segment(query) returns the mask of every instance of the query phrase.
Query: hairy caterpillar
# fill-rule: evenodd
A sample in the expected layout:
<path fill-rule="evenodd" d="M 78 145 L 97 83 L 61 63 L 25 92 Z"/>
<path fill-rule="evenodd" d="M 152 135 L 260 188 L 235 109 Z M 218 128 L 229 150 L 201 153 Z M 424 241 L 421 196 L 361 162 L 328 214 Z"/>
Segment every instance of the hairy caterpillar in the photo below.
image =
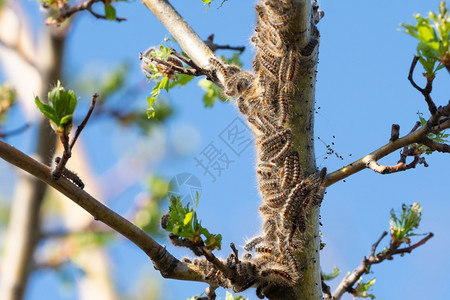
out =
<path fill-rule="evenodd" d="M 285 157 L 283 168 L 283 174 L 281 184 L 282 188 L 288 188 L 297 183 L 300 177 L 300 172 L 299 159 L 298 152 L 296 151 L 292 151 L 289 155 Z"/>
<path fill-rule="evenodd" d="M 296 5 L 291 1 L 277 0 L 279 1 L 267 1 L 263 4 L 268 7 L 268 20 L 271 26 L 278 30 L 284 30 L 288 28 L 289 23 L 294 16 L 296 12 Z"/>
<path fill-rule="evenodd" d="M 76 173 L 71 171 L 64 167 L 61 173 L 61 176 L 70 181 L 81 189 L 84 189 L 85 186 L 83 182 L 80 178 Z M 55 163 L 58 164 L 61 160 L 61 158 L 59 157 L 55 157 Z"/>

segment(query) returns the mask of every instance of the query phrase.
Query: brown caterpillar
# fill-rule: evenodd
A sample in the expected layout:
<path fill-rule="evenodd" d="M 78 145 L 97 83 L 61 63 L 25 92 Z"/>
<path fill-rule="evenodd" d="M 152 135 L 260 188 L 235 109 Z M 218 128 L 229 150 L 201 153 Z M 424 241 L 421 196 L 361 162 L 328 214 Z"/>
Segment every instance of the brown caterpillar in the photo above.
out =
<path fill-rule="evenodd" d="M 282 188 L 288 188 L 292 186 L 294 184 L 298 183 L 298 182 L 300 178 L 300 169 L 298 153 L 297 151 L 292 151 L 289 155 L 285 157 L 283 169 L 283 174 L 281 184 Z"/>
<path fill-rule="evenodd" d="M 267 8 L 268 6 L 268 20 L 271 26 L 280 31 L 287 29 L 290 21 L 295 16 L 296 10 L 296 5 L 291 1 L 277 0 L 279 1 L 267 1 L 264 3 Z"/>
<path fill-rule="evenodd" d="M 310 56 L 313 52 L 316 46 L 317 44 L 318 46 L 318 40 L 316 39 L 312 39 L 300 52 L 301 55 L 305 57 L 306 57 Z"/>
<path fill-rule="evenodd" d="M 288 152 L 292 146 L 291 140 L 287 139 L 281 139 L 278 143 L 269 145 L 265 148 L 261 148 L 261 152 L 260 159 L 263 161 L 265 161 L 277 163 L 283 160 L 285 156 Z"/>
<path fill-rule="evenodd" d="M 287 140 L 291 139 L 291 130 L 289 129 L 285 129 L 278 131 L 278 132 L 266 137 L 256 143 L 263 149 L 262 151 L 264 152 L 264 148 L 265 149 L 272 146 L 273 145 L 285 142 Z"/>

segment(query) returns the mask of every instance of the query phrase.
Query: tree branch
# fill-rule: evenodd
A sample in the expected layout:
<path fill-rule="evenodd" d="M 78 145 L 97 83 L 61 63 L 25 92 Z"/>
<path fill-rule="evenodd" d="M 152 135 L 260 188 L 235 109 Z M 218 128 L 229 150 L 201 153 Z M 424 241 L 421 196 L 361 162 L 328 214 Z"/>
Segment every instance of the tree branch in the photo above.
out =
<path fill-rule="evenodd" d="M 106 15 L 102 15 L 97 13 L 92 10 L 92 5 L 96 3 L 97 2 L 103 2 L 105 5 L 105 0 L 85 0 L 85 1 L 78 4 L 74 6 L 71 6 L 67 4 L 61 5 L 63 6 L 58 9 L 59 13 L 59 14 L 53 18 L 57 21 L 57 24 L 61 24 L 64 21 L 69 18 L 73 15 L 81 11 L 85 10 L 92 14 L 92 15 L 98 19 L 107 19 Z M 126 18 L 122 17 L 116 17 L 115 20 L 119 22 L 127 20 Z M 49 23 L 52 24 L 52 22 Z"/>
<path fill-rule="evenodd" d="M 434 77 L 426 77 L 427 81 L 426 87 L 422 88 L 417 85 L 413 79 L 413 73 L 418 61 L 419 61 L 419 57 L 414 55 L 411 65 L 408 76 L 408 79 L 415 89 L 416 89 L 425 97 L 425 101 L 427 102 L 430 113 L 433 115 L 436 113 L 437 108 L 430 95 L 432 90 L 432 83 L 434 79 Z"/>
<path fill-rule="evenodd" d="M 339 300 L 345 292 L 353 292 L 353 285 L 360 279 L 363 274 L 367 273 L 372 265 L 380 263 L 386 259 L 391 260 L 394 255 L 409 253 L 416 248 L 426 243 L 429 239 L 433 237 L 433 233 L 430 233 L 424 238 L 415 244 L 401 249 L 396 248 L 401 245 L 396 246 L 391 243 L 390 248 L 385 252 L 375 254 L 376 249 L 381 241 L 388 233 L 385 231 L 381 236 L 372 246 L 371 253 L 369 258 L 364 257 L 360 266 L 356 269 L 348 276 L 342 280 L 342 281 L 333 293 L 331 299 L 334 300 Z"/>
<path fill-rule="evenodd" d="M 367 155 L 351 163 L 346 166 L 327 175 L 326 180 L 326 186 L 329 186 L 366 168 L 370 168 L 377 172 L 384 174 L 400 171 L 411 168 L 414 168 L 417 163 L 424 163 L 424 161 L 421 157 L 418 161 L 414 161 L 408 165 L 405 164 L 404 157 L 400 160 L 398 165 L 394 166 L 380 166 L 377 162 L 378 160 L 399 149 L 415 143 L 423 144 L 429 147 L 430 149 L 442 152 L 449 152 L 448 144 L 440 144 L 430 140 L 427 136 L 430 132 L 438 133 L 450 126 L 450 120 L 444 119 L 442 123 L 438 122 L 443 117 L 447 117 L 450 112 L 450 102 L 446 106 L 440 107 L 436 110 L 435 114 L 431 116 L 426 125 L 419 128 L 420 123 L 415 126 L 410 133 L 403 137 L 396 139 L 396 132 L 394 132 L 394 138 L 392 138 L 392 132 L 390 142 Z"/>
<path fill-rule="evenodd" d="M 373 161 L 377 161 L 382 158 L 395 151 L 413 143 L 419 142 L 423 140 L 430 131 L 424 126 L 413 132 L 405 136 L 387 144 L 381 147 L 367 155 L 353 162 L 342 168 L 331 173 L 326 176 L 326 181 L 325 185 L 329 186 L 364 169 L 369 167 L 369 164 Z"/>
<path fill-rule="evenodd" d="M 0 142 L 0 157 L 12 164 L 22 169 L 51 186 L 66 196 L 93 216 L 95 220 L 101 221 L 128 239 L 144 251 L 149 257 L 164 278 L 169 278 L 183 280 L 207 282 L 201 274 L 194 270 L 189 268 L 186 264 L 181 262 L 170 254 L 164 247 L 160 245 L 142 230 L 104 205 L 84 191 L 80 189 L 69 181 L 62 177 L 57 180 L 52 179 L 50 168 L 40 163 L 13 147 L 1 141 Z"/>
<path fill-rule="evenodd" d="M 183 18 L 178 13 L 167 0 L 141 0 L 142 3 L 155 15 L 171 34 L 186 54 L 200 67 L 204 69 L 209 69 L 209 59 L 215 57 L 212 51 L 200 38 Z"/>

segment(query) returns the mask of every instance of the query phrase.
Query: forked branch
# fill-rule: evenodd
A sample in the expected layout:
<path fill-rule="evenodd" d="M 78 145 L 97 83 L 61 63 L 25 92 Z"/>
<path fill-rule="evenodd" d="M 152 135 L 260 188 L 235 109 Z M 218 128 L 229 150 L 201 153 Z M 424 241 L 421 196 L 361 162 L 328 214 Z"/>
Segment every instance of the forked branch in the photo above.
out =
<path fill-rule="evenodd" d="M 427 77 L 427 83 L 425 88 L 419 87 L 413 79 L 412 75 L 419 58 L 415 56 L 412 62 L 409 72 L 408 78 L 414 88 L 418 90 L 424 97 L 431 115 L 425 126 L 420 127 L 419 121 L 413 128 L 410 133 L 399 139 L 399 125 L 394 124 L 392 128 L 390 142 L 382 147 L 338 170 L 327 175 L 326 180 L 326 186 L 329 186 L 341 180 L 366 168 L 370 168 L 376 172 L 383 174 L 387 174 L 407 170 L 413 168 L 418 164 L 422 164 L 428 166 L 422 155 L 424 151 L 423 144 L 432 151 L 436 151 L 450 153 L 450 146 L 444 143 L 436 142 L 429 138 L 430 133 L 437 134 L 450 127 L 450 102 L 444 106 L 436 107 L 436 106 L 430 95 L 432 90 L 432 83 L 435 77 Z M 396 165 L 388 166 L 379 164 L 378 161 L 389 154 L 403 147 L 400 159 Z M 406 163 L 406 156 L 414 157 L 412 162 Z"/>
<path fill-rule="evenodd" d="M 429 233 L 428 235 L 418 242 L 414 244 L 404 248 L 398 249 L 399 245 L 395 243 L 390 242 L 390 247 L 385 251 L 381 252 L 377 254 L 375 253 L 378 246 L 381 241 L 388 233 L 385 231 L 381 236 L 372 246 L 371 252 L 368 258 L 364 257 L 360 266 L 356 269 L 349 275 L 345 277 L 330 297 L 324 299 L 331 300 L 339 300 L 346 291 L 356 296 L 356 292 L 353 286 L 364 274 L 369 272 L 371 266 L 382 262 L 387 259 L 392 260 L 394 255 L 402 255 L 405 253 L 410 253 L 416 248 L 426 243 L 429 239 L 433 237 L 433 233 Z"/>

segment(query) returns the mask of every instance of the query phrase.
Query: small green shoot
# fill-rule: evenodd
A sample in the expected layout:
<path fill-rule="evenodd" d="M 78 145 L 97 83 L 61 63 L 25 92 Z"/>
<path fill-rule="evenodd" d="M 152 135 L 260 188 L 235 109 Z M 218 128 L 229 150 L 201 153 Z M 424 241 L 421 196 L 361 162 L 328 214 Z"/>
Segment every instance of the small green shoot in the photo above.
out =
<path fill-rule="evenodd" d="M 39 109 L 50 122 L 53 129 L 58 135 L 62 136 L 64 131 L 69 132 L 72 126 L 73 114 L 77 104 L 77 100 L 75 94 L 72 90 L 66 91 L 59 81 L 58 81 L 56 86 L 48 94 L 48 105 L 41 102 L 38 96 L 35 97 L 35 103 Z"/>
<path fill-rule="evenodd" d="M 111 20 L 115 20 L 116 18 L 116 11 L 114 7 L 110 4 L 106 4 L 106 2 L 105 1 L 104 10 L 106 19 Z"/>
<path fill-rule="evenodd" d="M 362 276 L 358 281 L 357 285 L 352 293 L 354 297 L 367 298 L 375 299 L 374 298 L 376 297 L 372 294 L 369 294 L 368 292 L 369 290 L 374 284 L 376 280 L 374 278 L 367 282 L 362 282 Z"/>
<path fill-rule="evenodd" d="M 430 78 L 435 76 L 436 72 L 446 66 L 450 65 L 450 18 L 446 7 L 446 3 L 444 1 L 439 4 L 439 12 L 437 16 L 434 12 L 430 12 L 428 18 L 423 18 L 419 13 L 414 16 L 417 22 L 417 25 L 403 24 L 405 23 L 400 24 L 406 33 L 414 37 L 420 41 L 417 47 L 417 53 L 420 62 L 426 71 L 426 76 Z"/>
<path fill-rule="evenodd" d="M 199 199 L 198 193 L 194 207 L 190 207 L 190 203 L 187 203 L 184 207 L 180 198 L 172 196 L 170 200 L 170 204 L 168 218 L 164 227 L 165 230 L 172 233 L 177 236 L 191 240 L 195 244 L 201 246 L 205 246 L 207 250 L 221 249 L 221 244 L 222 236 L 219 234 L 211 234 L 206 228 L 202 227 L 200 222 L 197 217 L 196 211 Z"/>
<path fill-rule="evenodd" d="M 203 95 L 203 100 L 205 107 L 212 107 L 217 99 L 219 99 L 224 102 L 229 100 L 227 96 L 223 93 L 222 89 L 210 81 L 206 79 L 201 79 L 198 84 L 205 92 L 204 97 Z"/>
<path fill-rule="evenodd" d="M 152 118 L 155 117 L 155 110 L 154 106 L 162 90 L 169 92 L 170 89 L 176 86 L 180 86 L 181 87 L 185 85 L 193 79 L 194 77 L 183 74 L 176 74 L 167 68 L 163 68 L 151 63 L 151 58 L 156 58 L 165 61 L 171 56 L 169 48 L 160 44 L 158 49 L 152 48 L 146 51 L 143 58 L 141 67 L 148 79 L 156 82 L 151 93 L 151 97 L 147 97 L 148 106 L 147 113 L 148 118 Z"/>
<path fill-rule="evenodd" d="M 390 211 L 391 217 L 390 224 L 391 242 L 394 246 L 398 246 L 403 243 L 411 244 L 410 236 L 418 235 L 412 231 L 418 227 L 421 219 L 422 208 L 419 203 L 414 203 L 408 207 L 404 203 L 399 217 L 392 208 L 391 213 Z"/>
<path fill-rule="evenodd" d="M 225 300 L 247 300 L 242 296 L 235 296 L 231 293 L 227 291 L 226 292 Z M 248 298 L 246 299 L 248 300 Z"/>
<path fill-rule="evenodd" d="M 323 278 L 326 282 L 327 281 L 331 280 L 335 278 L 340 274 L 340 270 L 336 267 L 334 267 L 333 270 L 333 272 L 328 274 L 322 273 Z"/>

